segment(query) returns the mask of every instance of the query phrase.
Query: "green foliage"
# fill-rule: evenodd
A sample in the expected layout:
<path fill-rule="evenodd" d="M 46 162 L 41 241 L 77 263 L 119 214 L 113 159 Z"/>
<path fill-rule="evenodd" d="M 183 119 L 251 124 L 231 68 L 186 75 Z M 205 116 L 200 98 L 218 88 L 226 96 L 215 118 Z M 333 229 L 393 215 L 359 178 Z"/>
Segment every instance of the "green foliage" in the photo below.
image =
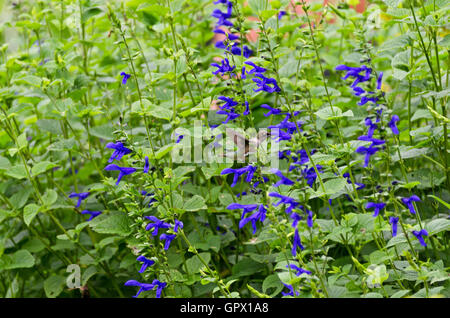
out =
<path fill-rule="evenodd" d="M 420 2 L 392 0 L 375 1 L 357 13 L 354 0 L 324 5 L 322 1 L 307 2 L 295 14 L 288 0 L 233 0 L 230 32 L 241 38 L 233 50 L 250 48 L 250 58 L 219 48 L 222 34 L 213 32 L 218 20 L 210 15 L 217 9 L 226 12 L 227 6 L 210 0 L 141 1 L 107 1 L 89 0 L 35 1 L 0 1 L 0 297 L 131 297 L 137 290 L 124 284 L 128 279 L 150 284 L 156 279 L 166 283 L 162 297 L 352 297 L 371 298 L 448 297 L 450 293 L 449 270 L 450 192 L 448 94 L 449 60 L 448 1 Z M 293 184 L 275 184 L 282 179 L 273 173 L 269 156 L 251 159 L 251 150 L 260 154 L 264 145 L 272 149 L 277 136 L 268 136 L 257 150 L 251 148 L 254 134 L 269 126 L 290 123 L 290 139 L 276 141 L 280 151 L 291 152 L 277 167 Z M 226 144 L 226 128 L 248 133 L 245 163 L 227 160 L 233 151 L 242 151 L 237 142 L 228 141 L 235 148 L 228 153 L 210 155 L 221 162 L 205 157 L 220 144 Z M 353 78 L 343 79 L 346 73 L 335 68 L 343 64 L 353 67 L 368 66 L 372 71 L 361 96 L 354 89 Z M 263 75 L 277 82 L 278 92 L 256 91 L 257 80 L 248 61 L 266 69 Z M 367 117 L 376 125 L 373 137 L 384 141 L 366 164 L 364 152 L 372 143 L 359 137 L 368 135 Z M 235 99 L 238 117 L 223 125 L 226 116 L 215 111 L 224 106 L 219 96 Z M 238 169 L 251 166 L 256 170 L 241 176 L 232 188 L 233 175 L 222 173 L 226 168 Z M 137 169 L 117 183 L 119 171 L 103 169 L 110 164 Z M 120 142 L 130 151 L 121 158 L 110 158 L 114 151 L 108 144 Z M 235 72 L 212 74 L 225 56 Z M 175 155 L 186 143 L 192 145 L 185 162 L 177 161 Z M 290 197 L 298 204 L 291 209 L 270 192 Z M 250 212 L 228 208 L 231 203 L 259 206 Z M 415 213 L 401 200 L 416 195 L 422 200 L 413 203 Z M 140 255 L 154 262 L 140 274 Z M 265 210 L 264 219 L 242 221 L 261 210 Z M 152 216 L 165 222 L 160 229 L 151 227 Z M 377 214 L 368 202 L 387 204 Z M 283 114 L 266 115 L 265 103 Z M 392 128 L 393 114 L 399 116 L 397 135 Z M 362 103 L 361 97 L 376 95 L 378 101 Z M 156 290 L 142 292 L 140 297 L 156 297 Z M 398 218 L 397 235 L 393 235 L 392 218 Z M 88 193 L 80 202 L 72 193 Z M 423 229 L 425 246 L 416 236 Z M 72 264 L 78 266 L 72 277 L 68 270 Z M 303 247 L 292 248 L 296 236 Z M 69 286 L 70 276 L 81 285 Z"/>

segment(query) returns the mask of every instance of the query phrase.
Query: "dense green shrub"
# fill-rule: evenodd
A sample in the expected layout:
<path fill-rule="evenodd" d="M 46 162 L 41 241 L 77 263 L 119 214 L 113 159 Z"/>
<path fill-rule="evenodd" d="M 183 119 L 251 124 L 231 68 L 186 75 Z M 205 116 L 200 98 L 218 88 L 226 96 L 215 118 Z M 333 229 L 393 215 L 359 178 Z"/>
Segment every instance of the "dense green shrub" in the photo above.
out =
<path fill-rule="evenodd" d="M 449 219 L 450 197 L 448 123 L 449 44 L 449 3 L 443 0 L 397 0 L 369 1 L 362 13 L 354 10 L 355 0 L 330 3 L 281 0 L 205 0 L 145 1 L 44 0 L 38 1 L 1 1 L 0 39 L 0 294 L 4 297 L 157 297 L 445 297 L 449 296 Z"/>

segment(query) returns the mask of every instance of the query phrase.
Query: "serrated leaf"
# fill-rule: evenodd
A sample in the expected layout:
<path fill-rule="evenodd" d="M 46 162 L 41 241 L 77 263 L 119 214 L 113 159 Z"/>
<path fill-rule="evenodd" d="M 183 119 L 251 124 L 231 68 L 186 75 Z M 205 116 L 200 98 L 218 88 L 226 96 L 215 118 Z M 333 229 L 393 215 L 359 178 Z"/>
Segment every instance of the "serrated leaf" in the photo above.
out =
<path fill-rule="evenodd" d="M 23 215 L 24 221 L 27 226 L 29 226 L 34 218 L 38 213 L 40 208 L 39 206 L 33 203 L 26 206 L 25 207 L 23 211 Z"/>
<path fill-rule="evenodd" d="M 54 298 L 60 295 L 63 290 L 66 283 L 66 278 L 60 275 L 53 275 L 49 277 L 44 281 L 44 290 L 48 298 Z"/>
<path fill-rule="evenodd" d="M 55 190 L 51 189 L 47 189 L 42 198 L 44 205 L 49 206 L 56 202 L 58 196 Z"/>
<path fill-rule="evenodd" d="M 0 270 L 7 270 L 19 268 L 29 268 L 33 267 L 35 263 L 35 259 L 34 258 L 29 251 L 25 250 L 19 250 L 12 254 L 4 254 L 0 259 Z"/>
<path fill-rule="evenodd" d="M 195 211 L 208 208 L 207 207 L 204 198 L 198 195 L 195 195 L 191 198 L 184 204 L 183 209 L 187 211 Z"/>
<path fill-rule="evenodd" d="M 102 234 L 115 234 L 123 236 L 126 236 L 130 234 L 132 230 L 131 227 L 131 221 L 126 214 L 122 212 L 114 211 L 115 212 L 105 213 L 98 216 L 91 221 L 89 225 L 95 231 Z"/>
<path fill-rule="evenodd" d="M 5 174 L 16 179 L 22 179 L 27 177 L 27 173 L 25 167 L 22 165 L 15 165 L 5 172 Z"/>
<path fill-rule="evenodd" d="M 203 262 L 201 261 L 197 255 L 194 255 L 194 256 L 186 260 L 186 265 L 189 273 L 194 274 L 200 271 L 204 266 Z M 203 261 L 207 264 L 209 263 L 211 258 L 211 254 L 209 253 L 199 253 L 199 255 Z"/>
<path fill-rule="evenodd" d="M 425 229 L 428 231 L 429 235 L 435 234 L 439 233 L 443 231 L 450 231 L 450 220 L 441 218 L 437 219 L 435 219 L 430 221 L 430 222 L 425 225 Z"/>
<path fill-rule="evenodd" d="M 41 161 L 32 167 L 31 172 L 32 176 L 36 176 L 40 174 L 45 172 L 50 169 L 57 166 L 58 165 L 54 163 L 49 161 Z"/>

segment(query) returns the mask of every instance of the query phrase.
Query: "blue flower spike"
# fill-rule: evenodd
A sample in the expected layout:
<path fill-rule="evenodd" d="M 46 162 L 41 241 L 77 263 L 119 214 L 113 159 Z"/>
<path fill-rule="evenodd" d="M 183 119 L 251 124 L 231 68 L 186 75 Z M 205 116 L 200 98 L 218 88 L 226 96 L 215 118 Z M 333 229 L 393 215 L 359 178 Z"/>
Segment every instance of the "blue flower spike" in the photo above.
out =
<path fill-rule="evenodd" d="M 77 197 L 78 199 L 76 206 L 76 208 L 79 208 L 81 204 L 81 202 L 87 198 L 90 194 L 90 192 L 85 192 L 79 193 L 73 192 L 67 197 L 72 198 L 73 198 Z"/>

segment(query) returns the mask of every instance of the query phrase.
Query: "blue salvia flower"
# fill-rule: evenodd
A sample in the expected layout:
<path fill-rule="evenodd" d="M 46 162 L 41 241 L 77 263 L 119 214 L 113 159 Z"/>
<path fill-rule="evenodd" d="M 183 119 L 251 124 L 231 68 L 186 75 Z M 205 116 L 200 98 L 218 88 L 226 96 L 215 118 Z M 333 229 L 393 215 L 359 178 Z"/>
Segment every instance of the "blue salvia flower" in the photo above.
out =
<path fill-rule="evenodd" d="M 233 41 L 239 39 L 239 36 L 237 35 L 235 35 L 231 33 L 225 32 L 224 30 L 217 28 L 216 29 L 212 31 L 215 33 L 223 34 L 227 36 L 229 40 Z"/>
<path fill-rule="evenodd" d="M 410 196 L 412 197 L 406 198 L 402 198 L 401 200 L 408 208 L 411 214 L 416 214 L 415 208 L 414 207 L 413 202 L 417 202 L 421 201 L 419 197 L 415 195 Z"/>
<path fill-rule="evenodd" d="M 253 78 L 252 80 L 257 84 L 257 88 L 253 90 L 255 91 L 254 92 L 264 91 L 269 93 L 280 92 L 281 90 L 277 84 L 276 80 L 273 78 L 268 78 L 263 75 L 263 74 L 259 73 L 255 73 L 254 77 L 255 76 L 259 78 Z"/>
<path fill-rule="evenodd" d="M 123 76 L 122 83 L 124 86 L 127 82 L 127 81 L 131 76 L 131 75 L 124 72 L 121 72 L 120 75 Z"/>
<path fill-rule="evenodd" d="M 385 141 L 383 140 L 371 137 L 370 137 L 363 135 L 358 137 L 358 140 L 370 142 L 372 143 L 371 146 L 376 146 L 380 145 L 385 144 Z"/>
<path fill-rule="evenodd" d="M 244 45 L 243 47 L 243 51 L 242 52 L 241 48 L 238 43 L 234 43 L 230 50 L 230 51 L 233 55 L 237 55 L 239 56 L 243 55 L 245 58 L 249 58 L 253 53 L 253 52 L 248 46 Z"/>
<path fill-rule="evenodd" d="M 180 143 L 180 142 L 184 137 L 184 135 L 178 135 L 178 137 L 176 141 L 176 143 Z"/>
<path fill-rule="evenodd" d="M 306 151 L 302 149 L 296 152 L 301 157 L 293 157 L 294 163 L 301 165 L 305 164 L 305 163 L 309 162 L 309 158 Z M 312 154 L 316 151 L 313 150 L 312 152 L 311 150 L 311 154 Z"/>
<path fill-rule="evenodd" d="M 291 154 L 291 150 L 285 150 L 283 151 L 279 151 L 279 159 L 288 159 L 289 161 Z"/>
<path fill-rule="evenodd" d="M 154 284 L 142 283 L 139 282 L 135 280 L 130 280 L 124 283 L 125 286 L 138 286 L 139 288 L 138 292 L 137 293 L 133 298 L 137 298 L 141 292 L 145 291 L 154 290 L 152 289 L 156 286 Z"/>
<path fill-rule="evenodd" d="M 221 115 L 225 115 L 228 117 L 221 123 L 225 124 L 229 122 L 234 120 L 240 116 L 240 114 L 235 112 L 235 110 L 233 109 L 228 112 L 224 110 L 220 110 L 215 113 Z"/>
<path fill-rule="evenodd" d="M 147 155 L 145 158 L 145 162 L 144 166 L 143 173 L 148 173 L 149 169 L 149 159 Z"/>
<path fill-rule="evenodd" d="M 336 67 L 336 70 L 341 71 L 347 71 L 346 75 L 345 75 L 342 79 L 346 80 L 349 76 L 355 79 L 351 86 L 352 88 L 356 86 L 357 84 L 368 81 L 370 78 L 370 74 L 371 76 L 372 69 L 364 65 L 361 67 L 351 67 L 344 65 L 340 65 Z M 364 73 L 363 75 L 359 73 Z"/>
<path fill-rule="evenodd" d="M 230 2 L 226 2 L 227 8 L 227 12 L 223 12 L 221 11 L 222 10 L 216 9 L 212 12 L 211 16 L 218 19 L 218 20 L 216 24 L 218 26 L 224 25 L 222 26 L 229 26 L 229 27 L 233 26 L 233 23 L 227 20 L 228 19 L 231 17 L 232 11 L 232 3 Z"/>
<path fill-rule="evenodd" d="M 251 61 L 247 61 L 243 63 L 246 64 L 252 67 L 252 69 L 246 73 L 249 74 L 263 73 L 267 70 L 265 68 L 258 66 L 252 62 Z"/>
<path fill-rule="evenodd" d="M 213 72 L 212 73 L 212 74 L 217 75 L 218 73 L 222 73 L 222 75 L 225 75 L 225 73 L 230 72 L 232 72 L 235 68 L 235 66 L 230 66 L 229 62 L 227 58 L 225 58 L 221 61 L 221 65 L 220 65 L 216 63 L 211 63 L 210 65 L 214 67 L 217 67 L 217 70 Z"/>
<path fill-rule="evenodd" d="M 286 129 L 286 132 L 290 135 L 296 132 L 297 130 L 297 126 L 302 132 L 301 126 L 305 123 L 301 121 L 297 121 L 297 124 L 292 122 L 287 121 L 287 117 L 288 118 L 291 116 L 288 114 L 286 114 L 286 118 L 283 121 L 276 125 L 272 125 L 268 126 L 268 129 L 275 129 L 273 128 L 282 129 Z"/>
<path fill-rule="evenodd" d="M 394 114 L 391 119 L 389 123 L 388 124 L 390 128 L 391 129 L 393 134 L 398 135 L 399 133 L 399 131 L 396 125 L 396 123 L 400 120 L 398 116 Z"/>
<path fill-rule="evenodd" d="M 154 193 L 147 193 L 147 191 L 141 191 L 141 194 L 146 196 L 150 196 L 152 197 L 149 202 L 148 205 L 148 207 L 150 207 L 152 203 L 157 202 L 157 200 L 153 197 L 154 195 Z"/>
<path fill-rule="evenodd" d="M 165 233 L 161 235 L 160 236 L 160 241 L 165 240 L 164 246 L 164 250 L 168 250 L 170 246 L 170 243 L 175 239 L 176 235 L 174 234 L 169 234 Z"/>
<path fill-rule="evenodd" d="M 114 161 L 112 160 L 116 160 L 119 161 L 123 156 L 132 152 L 132 151 L 124 146 L 122 142 L 118 142 L 114 143 L 108 143 L 105 148 L 114 149 L 114 151 L 108 161 L 110 163 Z"/>
<path fill-rule="evenodd" d="M 249 105 L 248 101 L 245 101 L 244 106 L 245 104 L 245 112 L 244 110 L 243 115 L 249 115 L 250 111 L 249 109 Z"/>
<path fill-rule="evenodd" d="M 317 177 L 316 171 L 315 171 L 314 167 L 308 168 L 307 166 L 306 168 L 302 170 L 302 174 L 305 179 L 307 180 L 307 184 L 311 187 L 312 187 Z M 316 165 L 317 171 L 320 173 L 322 173 L 322 166 L 320 165 Z"/>
<path fill-rule="evenodd" d="M 153 280 L 152 284 L 157 287 L 156 292 L 156 298 L 160 298 L 161 296 L 162 291 L 167 285 L 167 283 L 165 282 L 160 282 L 160 281 L 156 279 L 154 280 Z"/>
<path fill-rule="evenodd" d="M 238 193 L 237 192 L 236 197 L 239 197 L 237 198 L 247 195 L 247 192 L 243 191 L 242 193 Z"/>
<path fill-rule="evenodd" d="M 347 183 L 350 184 L 352 184 L 351 177 L 350 179 L 350 175 L 347 171 L 347 173 L 344 173 L 343 176 L 344 177 L 347 179 Z M 365 188 L 365 184 L 361 183 L 355 182 L 355 185 L 357 185 L 357 188 L 355 189 L 359 190 L 363 188 Z"/>
<path fill-rule="evenodd" d="M 231 203 L 233 204 L 228 205 L 227 209 L 231 210 L 242 209 L 243 209 L 243 214 L 242 212 L 241 220 L 246 213 L 249 213 L 256 209 L 259 206 L 256 204 L 250 204 L 246 205 L 235 203 Z"/>
<path fill-rule="evenodd" d="M 183 222 L 180 221 L 175 219 L 174 230 L 174 232 L 178 232 L 178 229 L 182 229 L 184 225 L 183 226 Z"/>
<path fill-rule="evenodd" d="M 422 246 L 426 247 L 427 245 L 424 240 L 423 236 L 428 236 L 428 232 L 424 229 L 423 229 L 419 231 L 412 231 L 413 235 L 417 238 Z"/>
<path fill-rule="evenodd" d="M 228 4 L 229 2 L 229 0 L 218 0 L 214 2 L 213 3 L 213 4 L 217 4 L 221 3 L 224 4 Z"/>
<path fill-rule="evenodd" d="M 230 49 L 231 54 L 236 55 L 241 55 L 241 49 L 238 43 L 236 42 L 235 42 Z"/>
<path fill-rule="evenodd" d="M 356 150 L 357 153 L 365 154 L 364 167 L 367 167 L 369 163 L 370 159 L 370 157 L 380 150 L 380 148 L 378 147 L 374 147 L 372 143 L 369 147 L 359 146 Z"/>
<path fill-rule="evenodd" d="M 284 185 L 291 185 L 295 184 L 295 182 L 284 176 L 280 170 L 276 169 L 272 169 L 271 172 L 280 178 L 280 180 L 274 184 L 274 187 L 277 187 L 283 184 Z"/>
<path fill-rule="evenodd" d="M 394 238 L 397 234 L 397 229 L 398 225 L 399 217 L 390 217 L 389 220 L 389 222 L 392 226 L 392 235 Z"/>
<path fill-rule="evenodd" d="M 157 217 L 153 216 L 145 216 L 145 218 L 153 222 L 148 224 L 145 229 L 148 231 L 148 230 L 153 229 L 152 236 L 154 236 L 158 235 L 158 231 L 159 229 L 170 228 L 171 226 L 170 224 L 158 219 Z"/>
<path fill-rule="evenodd" d="M 243 55 L 245 58 L 249 58 L 253 53 L 253 52 L 248 46 L 244 45 L 243 48 Z"/>
<path fill-rule="evenodd" d="M 288 196 L 285 196 L 275 192 L 270 192 L 269 195 L 271 197 L 279 198 L 281 200 L 275 204 L 272 205 L 274 206 L 278 206 L 281 204 L 285 204 L 290 206 L 286 208 L 286 213 L 291 213 L 293 209 L 297 208 L 299 205 L 299 203 L 297 202 L 292 198 Z"/>
<path fill-rule="evenodd" d="M 313 212 L 310 210 L 307 211 L 308 214 L 307 219 L 307 223 L 308 227 L 313 228 Z"/>
<path fill-rule="evenodd" d="M 266 215 L 267 210 L 265 206 L 262 204 L 260 204 L 257 212 L 253 213 L 250 217 L 244 218 L 245 214 L 249 212 L 244 212 L 239 223 L 239 227 L 240 229 L 245 226 L 248 222 L 251 222 L 253 229 L 253 233 L 254 235 L 257 229 L 256 226 L 256 221 L 264 222 Z"/>
<path fill-rule="evenodd" d="M 273 130 L 275 131 L 271 131 L 271 133 L 272 139 L 277 141 L 278 142 L 282 141 L 283 140 L 291 140 L 292 138 L 291 134 L 288 133 L 283 131 L 280 129 L 277 128 Z"/>
<path fill-rule="evenodd" d="M 245 79 L 247 78 L 246 75 L 246 69 L 244 65 L 241 70 L 241 79 Z"/>
<path fill-rule="evenodd" d="M 219 100 L 223 101 L 224 103 L 223 105 L 219 106 L 222 109 L 228 109 L 228 110 L 232 109 L 239 104 L 239 103 L 235 101 L 231 98 L 223 96 L 219 96 L 218 99 Z"/>
<path fill-rule="evenodd" d="M 378 104 L 377 103 L 379 99 L 377 96 L 372 96 L 370 97 L 366 96 L 362 96 L 360 102 L 357 103 L 359 104 L 357 105 L 362 106 L 369 102 L 373 102 L 374 104 Z M 370 94 L 374 94 L 374 92 L 367 92 Z"/>
<path fill-rule="evenodd" d="M 381 108 L 376 109 L 376 115 L 377 113 L 376 121 L 377 123 L 380 122 L 382 113 L 383 111 L 384 110 L 380 107 Z"/>
<path fill-rule="evenodd" d="M 382 85 L 382 82 L 383 72 L 380 72 L 378 77 L 377 80 L 377 89 L 380 90 Z"/>
<path fill-rule="evenodd" d="M 98 216 L 103 213 L 100 211 L 96 211 L 84 210 L 80 213 L 83 214 L 89 214 L 90 216 L 90 218 L 86 221 L 90 221 L 94 218 Z"/>
<path fill-rule="evenodd" d="M 296 257 L 297 252 L 297 248 L 301 248 L 299 249 L 304 250 L 304 247 L 301 242 L 300 236 L 298 232 L 298 229 L 295 229 L 294 239 L 293 243 L 292 252 L 293 257 Z"/>
<path fill-rule="evenodd" d="M 287 14 L 286 11 L 280 10 L 278 14 L 278 20 L 281 20 L 283 16 L 285 16 Z"/>
<path fill-rule="evenodd" d="M 367 92 L 363 89 L 357 86 L 352 88 L 353 90 L 353 94 L 356 96 L 360 96 L 364 94 L 365 93 Z"/>
<path fill-rule="evenodd" d="M 290 292 L 288 293 L 282 292 L 282 295 L 285 296 L 294 296 L 294 292 L 293 287 L 294 286 L 290 285 L 283 283 L 284 286 L 290 290 Z M 296 290 L 296 294 L 298 297 L 300 293 L 297 291 Z"/>
<path fill-rule="evenodd" d="M 377 124 L 372 123 L 372 120 L 370 118 L 366 118 L 365 121 L 365 125 L 369 127 L 369 129 L 367 135 L 371 139 L 376 128 L 378 127 Z"/>
<path fill-rule="evenodd" d="M 289 264 L 291 265 L 286 265 L 286 268 L 290 268 L 296 271 L 296 276 L 299 276 L 304 273 L 310 275 L 311 275 L 311 271 L 306 270 L 299 267 L 293 264 Z"/>
<path fill-rule="evenodd" d="M 275 108 L 273 108 L 266 104 L 259 105 L 261 106 L 259 107 L 264 108 L 268 110 L 269 110 L 269 112 L 264 114 L 265 117 L 269 117 L 268 116 L 280 114 L 282 111 L 282 110 Z"/>
<path fill-rule="evenodd" d="M 302 216 L 295 212 L 292 212 L 289 216 L 293 221 L 292 225 L 290 225 L 294 228 L 296 228 L 298 224 L 298 223 L 302 218 Z"/>
<path fill-rule="evenodd" d="M 377 217 L 379 214 L 379 212 L 387 205 L 384 203 L 380 203 L 368 202 L 366 205 L 366 209 L 369 209 L 374 208 L 374 210 L 373 217 Z"/>
<path fill-rule="evenodd" d="M 77 197 L 78 199 L 76 206 L 76 208 L 79 208 L 83 199 L 84 201 L 90 194 L 90 192 L 86 192 L 78 193 L 73 192 L 67 197 L 72 198 Z"/>
<path fill-rule="evenodd" d="M 245 167 L 237 169 L 227 168 L 223 170 L 222 169 L 221 175 L 231 174 L 232 173 L 234 174 L 233 181 L 231 185 L 231 188 L 235 186 L 240 176 L 246 173 L 247 173 L 247 178 L 246 176 L 245 182 L 251 182 L 252 179 L 257 168 L 258 167 L 250 165 Z"/>
<path fill-rule="evenodd" d="M 117 185 L 119 184 L 123 176 L 125 176 L 133 173 L 136 172 L 136 168 L 128 167 L 121 167 L 117 165 L 113 164 L 112 164 L 105 166 L 104 170 L 111 171 L 119 171 L 119 175 L 116 184 Z"/>
<path fill-rule="evenodd" d="M 155 265 L 155 261 L 154 261 L 143 256 L 139 256 L 138 258 L 137 256 L 137 261 L 142 262 L 144 262 L 143 263 L 139 271 L 139 273 L 143 273 L 148 267 L 153 265 L 154 263 Z"/>

